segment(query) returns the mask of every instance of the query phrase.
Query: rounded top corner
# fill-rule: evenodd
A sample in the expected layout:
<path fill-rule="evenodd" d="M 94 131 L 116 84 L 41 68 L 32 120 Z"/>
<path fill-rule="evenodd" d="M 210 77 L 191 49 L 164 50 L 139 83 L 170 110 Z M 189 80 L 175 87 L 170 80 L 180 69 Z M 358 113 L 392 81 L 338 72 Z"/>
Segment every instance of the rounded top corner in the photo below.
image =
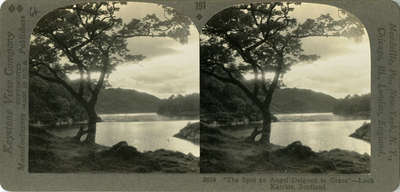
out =
<path fill-rule="evenodd" d="M 0 192 L 6 192 L 11 191 L 9 187 L 6 187 L 4 183 L 0 184 Z"/>
<path fill-rule="evenodd" d="M 0 0 L 0 11 L 3 11 L 5 9 L 6 3 L 8 1 L 4 0 Z M 1 187 L 1 186 L 0 185 L 0 187 Z"/>

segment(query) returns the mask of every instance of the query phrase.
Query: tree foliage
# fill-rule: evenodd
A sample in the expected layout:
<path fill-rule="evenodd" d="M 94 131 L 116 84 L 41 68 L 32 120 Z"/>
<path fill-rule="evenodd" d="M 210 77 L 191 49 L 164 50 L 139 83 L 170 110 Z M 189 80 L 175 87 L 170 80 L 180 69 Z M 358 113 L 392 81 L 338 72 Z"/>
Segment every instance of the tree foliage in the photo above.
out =
<path fill-rule="evenodd" d="M 197 116 L 199 115 L 200 107 L 200 98 L 198 93 L 192 93 L 194 94 L 189 94 L 184 96 L 182 95 L 173 95 L 169 97 L 170 98 L 161 101 L 157 112 L 159 114 L 169 116 Z"/>
<path fill-rule="evenodd" d="M 190 20 L 182 16 L 177 15 L 172 9 L 165 7 L 169 17 L 162 19 L 153 14 L 140 19 L 132 19 L 130 22 L 126 23 L 115 15 L 124 3 L 110 2 L 103 2 L 101 3 L 93 3 L 79 4 L 61 8 L 48 14 L 40 20 L 34 30 L 31 45 L 31 55 L 30 59 L 31 73 L 47 80 L 61 84 L 68 89 L 68 91 L 78 98 L 83 96 L 85 90 L 90 91 L 88 95 L 92 96 L 87 100 L 94 100 L 99 91 L 104 85 L 104 78 L 108 76 L 117 65 L 123 62 L 130 61 L 139 61 L 145 58 L 142 54 L 132 54 L 127 47 L 127 39 L 137 37 L 170 37 L 182 42 L 186 42 L 189 31 Z M 77 72 L 80 76 L 81 84 L 77 90 L 73 89 L 65 80 L 68 74 L 72 74 Z M 99 79 L 93 79 L 93 73 L 99 73 Z M 80 102 L 85 102 L 85 100 L 80 99 Z"/>
<path fill-rule="evenodd" d="M 368 117 L 370 116 L 371 108 L 370 109 L 371 101 L 371 94 L 365 94 L 363 95 L 352 95 L 354 96 L 349 95 L 344 98 L 339 100 L 339 101 L 335 106 L 333 110 L 334 113 L 339 115 L 354 116 L 363 116 Z"/>
<path fill-rule="evenodd" d="M 37 77 L 31 76 L 29 82 L 30 86 L 29 93 L 29 119 L 30 123 L 36 123 L 40 122 L 46 125 L 54 125 L 59 122 L 67 122 L 71 121 L 75 122 L 82 121 L 87 119 L 86 114 L 84 110 L 70 94 L 61 86 L 57 84 L 47 82 Z"/>
<path fill-rule="evenodd" d="M 215 121 L 219 123 L 227 123 L 235 121 L 243 121 L 247 119 L 251 121 L 260 120 L 261 118 L 256 107 L 252 105 L 251 101 L 240 89 L 233 85 L 220 82 L 216 79 L 212 77 L 201 76 L 200 79 L 201 80 L 200 105 L 201 120 L 204 122 L 211 122 Z"/>

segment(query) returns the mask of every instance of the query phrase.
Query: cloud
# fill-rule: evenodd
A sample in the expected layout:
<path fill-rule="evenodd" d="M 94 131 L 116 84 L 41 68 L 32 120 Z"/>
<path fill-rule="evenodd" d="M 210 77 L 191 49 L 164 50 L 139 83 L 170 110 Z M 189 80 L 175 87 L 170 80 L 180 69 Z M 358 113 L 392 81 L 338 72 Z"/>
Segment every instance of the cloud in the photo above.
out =
<path fill-rule="evenodd" d="M 145 55 L 146 59 L 137 64 L 128 63 L 122 64 L 110 75 L 110 82 L 113 87 L 129 88 L 150 93 L 162 98 L 166 98 L 173 94 L 182 94 L 195 92 L 199 92 L 199 57 L 198 32 L 192 24 L 189 43 L 183 45 L 171 39 L 165 38 L 138 38 L 128 40 L 128 46 L 132 53 Z M 313 63 L 300 63 L 293 66 L 291 70 L 284 76 L 284 82 L 289 87 L 294 87 L 311 89 L 329 94 L 336 97 L 343 97 L 349 94 L 355 94 L 366 93 L 370 91 L 370 55 L 369 41 L 366 34 L 362 42 L 357 43 L 349 39 L 337 37 L 325 38 L 309 38 L 301 40 L 306 54 L 316 54 L 322 57 Z M 318 17 L 322 13 L 330 13 L 333 15 L 338 13 L 338 9 L 332 6 L 314 5 L 304 3 L 300 7 L 296 7 L 296 16 L 299 20 Z M 130 3 L 120 12 L 124 19 L 135 17 L 142 17 L 148 13 L 152 12 L 159 14 L 163 12 L 160 7 L 150 4 L 134 3 Z"/>
<path fill-rule="evenodd" d="M 167 38 L 157 38 L 146 37 L 142 38 L 137 38 L 128 40 L 128 48 L 132 54 L 139 54 L 143 55 L 147 58 L 157 57 L 163 55 L 174 54 L 178 52 L 174 47 L 178 46 L 177 44 L 174 40 Z"/>
<path fill-rule="evenodd" d="M 369 39 L 366 31 L 360 43 L 353 40 L 342 37 L 315 37 L 302 39 L 302 46 L 306 54 L 317 54 L 321 58 L 311 63 L 302 63 L 292 66 L 291 70 L 284 75 L 284 83 L 289 87 L 305 88 L 310 89 L 328 94 L 338 98 L 342 98 L 349 94 L 361 94 L 370 92 L 370 77 L 371 71 L 370 50 Z M 301 22 L 308 18 L 315 18 L 322 14 L 328 13 L 332 16 L 338 18 L 338 8 L 332 6 L 320 5 L 304 3 L 300 6 L 295 8 L 293 15 Z"/>
<path fill-rule="evenodd" d="M 293 65 L 292 70 L 285 74 L 284 79 L 285 84 L 289 87 L 306 88 L 326 93 L 335 97 L 340 98 L 350 94 L 358 94 L 370 92 L 370 86 L 371 78 L 370 80 L 371 68 L 370 53 L 369 46 L 354 45 L 349 47 L 350 51 L 336 56 L 318 60 L 310 64 Z"/>
<path fill-rule="evenodd" d="M 316 37 L 304 39 L 302 41 L 304 50 L 306 54 L 316 54 L 320 56 L 320 60 L 327 60 L 331 57 L 335 57 L 343 55 L 351 54 L 352 52 L 356 52 L 361 49 L 369 48 L 369 40 L 366 34 L 361 42 L 356 42 L 350 39 L 342 37 L 328 37 L 330 38 L 322 37 Z"/>
<path fill-rule="evenodd" d="M 172 39 L 167 37 L 163 38 L 157 37 L 158 38 L 144 37 L 136 37 L 128 39 L 128 48 L 132 54 L 141 54 L 149 58 L 157 57 L 165 55 L 174 54 L 180 52 L 175 48 L 182 45 L 176 41 Z M 129 2 L 126 6 L 122 6 L 120 10 L 116 15 L 121 17 L 125 23 L 129 22 L 132 18 L 139 19 L 144 17 L 149 14 L 155 14 L 161 18 L 163 18 L 165 13 L 163 8 L 159 4 L 151 3 L 145 3 Z M 192 40 L 198 41 L 198 32 L 195 26 L 192 24 L 190 27 L 190 32 L 189 41 L 194 41 Z"/>
<path fill-rule="evenodd" d="M 109 79 L 112 87 L 117 87 L 131 89 L 149 93 L 161 98 L 166 98 L 173 94 L 186 94 L 200 91 L 199 88 L 199 34 L 195 26 L 191 24 L 190 29 L 190 35 L 186 44 L 182 44 L 170 38 L 157 38 L 145 37 L 128 39 L 128 48 L 132 54 L 143 54 L 146 58 L 138 63 L 121 63 L 110 76 Z M 161 6 L 151 3 L 137 3 L 129 2 L 127 6 L 123 6 L 118 14 L 126 22 L 133 18 L 142 18 L 148 14 L 155 14 L 163 17 L 164 11 Z"/>
<path fill-rule="evenodd" d="M 128 48 L 132 54 L 141 54 L 149 58 L 157 57 L 165 55 L 177 54 L 182 51 L 182 47 L 186 47 L 190 46 L 189 44 L 197 43 L 199 41 L 198 36 L 198 32 L 195 26 L 191 25 L 189 29 L 190 30 L 190 34 L 188 38 L 189 42 L 185 44 L 182 44 L 172 39 L 167 37 L 163 38 L 156 38 L 148 37 L 132 38 L 128 40 Z"/>
<path fill-rule="evenodd" d="M 195 92 L 199 92 L 199 44 L 198 40 L 194 41 L 190 40 L 188 44 L 183 45 L 179 44 L 174 48 L 175 52 L 150 58 L 147 58 L 137 64 L 129 63 L 122 64 L 110 75 L 110 82 L 113 87 L 117 87 L 133 89 L 146 92 L 162 98 L 166 98 L 173 94 L 186 94 Z"/>
<path fill-rule="evenodd" d="M 364 34 L 361 41 L 357 42 L 352 39 L 350 39 L 343 37 L 314 37 L 302 39 L 303 48 L 307 54 L 316 54 L 320 56 L 322 60 L 324 60 L 341 55 L 345 55 L 350 52 L 356 51 L 357 48 L 362 47 L 369 46 L 369 39 L 366 30 L 364 30 Z M 313 19 L 318 18 L 322 14 L 329 14 L 336 19 L 340 19 L 344 17 L 343 13 L 340 13 L 339 8 L 333 6 L 320 4 L 308 3 L 303 3 L 298 6 L 294 6 L 294 11 L 290 14 L 296 18 L 299 23 L 303 22 L 307 19 Z"/>

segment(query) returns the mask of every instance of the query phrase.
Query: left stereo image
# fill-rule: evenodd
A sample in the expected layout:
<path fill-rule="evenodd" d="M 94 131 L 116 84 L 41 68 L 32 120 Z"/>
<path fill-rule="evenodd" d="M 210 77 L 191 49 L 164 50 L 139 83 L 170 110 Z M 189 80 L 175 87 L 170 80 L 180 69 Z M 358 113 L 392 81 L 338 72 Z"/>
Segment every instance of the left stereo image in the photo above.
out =
<path fill-rule="evenodd" d="M 138 173 L 163 172 L 180 173 L 199 173 L 200 137 L 199 118 L 199 33 L 190 19 L 170 7 L 149 3 L 96 2 L 92 3 L 76 4 L 54 10 L 42 17 L 33 30 L 30 41 L 29 72 L 29 173 L 102 173 L 106 172 L 123 173 L 127 172 Z"/>

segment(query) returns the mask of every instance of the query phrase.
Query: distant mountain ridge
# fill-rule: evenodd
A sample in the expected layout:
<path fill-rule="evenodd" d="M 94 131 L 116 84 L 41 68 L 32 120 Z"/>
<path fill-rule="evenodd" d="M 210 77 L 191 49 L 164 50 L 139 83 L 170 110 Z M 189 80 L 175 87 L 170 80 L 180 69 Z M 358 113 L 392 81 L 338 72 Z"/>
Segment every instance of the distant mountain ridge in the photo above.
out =
<path fill-rule="evenodd" d="M 99 95 L 98 102 L 96 109 L 98 113 L 132 113 L 151 112 L 155 112 L 157 111 L 161 101 L 161 99 L 153 95 L 143 92 L 141 92 L 131 89 L 113 88 L 109 88 L 101 91 Z"/>
<path fill-rule="evenodd" d="M 161 99 L 153 95 L 144 92 L 140 92 L 132 89 L 112 88 L 107 88 L 109 89 L 102 90 L 99 96 L 97 107 L 97 113 L 129 113 L 152 112 L 156 112 L 160 111 L 160 107 L 165 105 L 165 103 L 172 99 Z M 326 94 L 307 89 L 291 88 L 285 88 L 281 89 L 277 89 L 274 93 L 271 109 L 272 113 L 295 113 L 328 112 L 332 112 L 335 106 L 339 101 L 335 98 Z M 190 102 L 195 102 L 193 98 L 199 99 L 198 94 L 187 95 Z M 185 95 L 180 97 L 186 97 Z"/>
<path fill-rule="evenodd" d="M 251 102 L 245 97 L 241 91 L 232 86 L 210 86 L 201 88 L 200 96 L 199 93 L 182 96 L 174 96 L 167 99 L 162 99 L 150 94 L 131 89 L 113 88 L 104 89 L 100 93 L 97 105 L 97 113 L 102 114 L 107 113 L 111 114 L 120 113 L 137 113 L 156 112 L 166 115 L 198 115 L 199 111 L 203 117 L 207 118 L 208 114 L 216 114 L 215 118 L 222 119 L 229 117 L 236 119 L 240 119 L 244 117 L 255 120 L 258 119 L 257 114 L 257 110 L 252 107 Z M 48 84 L 35 79 L 30 82 L 29 106 L 30 118 L 30 123 L 39 122 L 49 124 L 70 119 L 74 121 L 81 121 L 84 115 L 84 110 L 75 99 L 60 86 L 55 84 Z M 338 114 L 339 109 L 343 106 L 353 109 L 352 103 L 358 104 L 360 102 L 353 102 L 353 98 L 338 100 L 326 94 L 304 89 L 288 88 L 277 89 L 274 94 L 271 109 L 273 113 L 289 113 L 334 112 Z M 201 102 L 200 107 L 198 101 L 200 97 Z"/>
<path fill-rule="evenodd" d="M 192 117 L 199 116 L 200 108 L 200 95 L 197 93 L 192 93 L 194 94 L 189 94 L 184 96 L 180 95 L 174 96 L 176 95 L 173 95 L 167 99 L 162 100 L 159 106 L 157 113 L 162 115 L 169 116 L 183 116 Z"/>
<path fill-rule="evenodd" d="M 189 116 L 198 114 L 199 108 L 199 94 L 195 93 L 186 95 L 173 95 L 167 99 L 161 99 L 155 96 L 148 93 L 142 92 L 137 91 L 133 89 L 113 88 L 109 88 L 101 91 L 99 95 L 98 102 L 96 107 L 97 113 L 139 113 L 156 112 L 163 115 L 174 115 L 178 116 L 183 115 L 183 116 L 188 115 Z"/>
<path fill-rule="evenodd" d="M 308 113 L 329 112 L 333 112 L 334 106 L 338 103 L 337 99 L 327 94 L 307 89 L 291 88 L 284 88 L 282 89 L 277 89 L 274 93 L 272 102 L 271 111 L 275 113 Z"/>
<path fill-rule="evenodd" d="M 346 116 L 361 117 L 366 118 L 370 118 L 371 108 L 371 95 L 369 92 L 368 94 L 358 95 L 348 95 L 344 98 L 338 100 L 338 104 L 334 107 L 333 112 L 334 114 Z"/>
<path fill-rule="evenodd" d="M 209 78 L 201 78 L 201 89 L 200 93 L 201 97 L 200 103 L 201 117 L 204 121 L 214 122 L 212 121 L 222 122 L 239 121 L 243 120 L 256 121 L 262 119 L 261 115 L 259 111 L 241 89 L 233 85 L 220 82 L 211 77 Z M 307 89 L 291 88 L 280 88 L 275 90 L 270 107 L 271 112 L 275 114 L 282 113 L 312 113 L 333 112 L 334 107 L 338 103 L 337 99 L 327 94 Z"/>

